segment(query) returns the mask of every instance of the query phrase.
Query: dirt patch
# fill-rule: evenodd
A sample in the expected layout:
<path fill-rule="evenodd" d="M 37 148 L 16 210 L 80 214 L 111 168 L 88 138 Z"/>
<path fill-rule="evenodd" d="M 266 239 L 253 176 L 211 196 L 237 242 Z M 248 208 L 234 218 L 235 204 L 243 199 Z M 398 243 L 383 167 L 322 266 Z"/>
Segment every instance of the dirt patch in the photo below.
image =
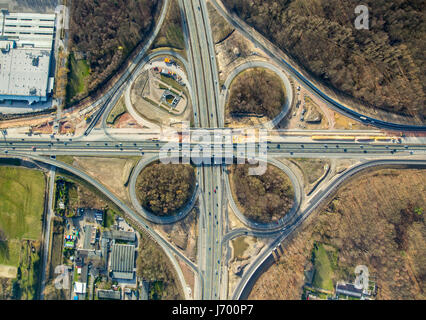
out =
<path fill-rule="evenodd" d="M 132 158 L 127 159 L 113 158 L 83 157 L 74 157 L 74 165 L 76 165 L 103 184 L 120 199 L 128 200 L 128 196 L 125 184 L 127 181 L 131 171 L 138 159 Z"/>
<path fill-rule="evenodd" d="M 207 3 L 208 12 L 210 23 L 212 29 L 213 39 L 215 44 L 220 42 L 226 39 L 235 29 L 219 14 L 210 2 Z"/>
<path fill-rule="evenodd" d="M 263 52 L 258 49 L 239 32 L 236 29 L 232 34 L 221 42 L 215 45 L 215 48 L 217 60 L 217 64 L 219 72 L 219 80 L 221 85 L 223 85 L 230 72 L 236 67 L 240 64 L 255 59 L 259 60 L 260 57 L 264 57 Z"/>
<path fill-rule="evenodd" d="M 191 288 L 192 296 L 194 292 L 195 279 L 194 272 L 189 268 L 187 264 L 178 259 L 178 261 L 182 271 L 184 277 L 187 285 Z"/>
<path fill-rule="evenodd" d="M 113 127 L 116 128 L 135 128 L 142 129 L 143 127 L 142 125 L 138 124 L 136 120 L 127 112 L 117 118 L 115 122 Z"/>
<path fill-rule="evenodd" d="M 5 278 L 12 279 L 16 278 L 17 274 L 17 267 L 4 265 L 0 265 L 0 278 Z"/>
<path fill-rule="evenodd" d="M 190 213 L 184 219 L 177 222 L 171 225 L 167 225 L 157 226 L 157 229 L 163 234 L 177 247 L 184 252 L 184 253 L 191 261 L 196 262 L 197 247 L 198 229 L 198 208 L 194 207 Z"/>

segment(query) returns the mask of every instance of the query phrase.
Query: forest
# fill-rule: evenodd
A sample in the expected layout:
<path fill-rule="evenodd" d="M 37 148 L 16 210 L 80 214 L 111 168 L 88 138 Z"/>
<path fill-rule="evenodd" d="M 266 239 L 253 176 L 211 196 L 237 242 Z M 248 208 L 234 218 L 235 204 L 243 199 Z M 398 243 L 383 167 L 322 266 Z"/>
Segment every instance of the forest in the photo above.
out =
<path fill-rule="evenodd" d="M 365 105 L 372 110 L 376 108 L 393 113 L 408 116 L 413 116 L 423 122 L 426 115 L 425 100 L 425 85 L 426 65 L 424 64 L 426 48 L 426 21 L 424 17 L 425 0 L 367 0 L 362 3 L 369 7 L 369 30 L 357 30 L 353 24 L 356 18 L 355 7 L 361 3 L 355 0 L 320 0 L 316 1 L 294 0 L 223 0 L 226 6 L 290 56 L 306 71 L 315 78 L 335 91 Z"/>
<path fill-rule="evenodd" d="M 137 195 L 143 207 L 151 212 L 160 216 L 168 216 L 174 214 L 188 202 L 191 197 L 195 187 L 195 170 L 191 165 L 183 164 L 164 164 L 156 162 L 143 169 L 136 181 L 136 189 Z"/>
<path fill-rule="evenodd" d="M 294 190 L 291 182 L 288 176 L 278 168 L 269 164 L 266 171 L 263 175 L 248 175 L 249 164 L 243 165 L 235 165 L 231 166 L 231 175 L 232 183 L 237 202 L 243 208 L 243 212 L 246 217 L 256 222 L 267 223 L 280 219 L 292 208 L 294 201 Z"/>
<path fill-rule="evenodd" d="M 154 19 L 160 0 L 74 0 L 71 7 L 70 18 L 70 50 L 77 52 L 86 60 L 90 68 L 90 75 L 85 79 L 86 89 L 73 98 L 74 101 L 79 99 L 105 82 L 120 66 L 136 46 L 148 37 L 154 26 Z"/>
<path fill-rule="evenodd" d="M 149 286 L 154 288 L 150 294 L 154 293 L 152 298 L 158 300 L 174 300 L 183 298 L 179 289 L 180 285 L 176 281 L 176 276 L 173 272 L 173 268 L 164 252 L 160 249 L 158 245 L 145 235 L 142 235 L 143 239 L 140 244 L 137 261 L 137 275 L 145 280 L 153 284 L 157 283 L 161 283 L 160 289 L 158 286 Z"/>
<path fill-rule="evenodd" d="M 233 81 L 230 87 L 230 96 L 228 104 L 231 116 L 235 117 L 247 115 L 266 116 L 270 119 L 275 118 L 280 112 L 285 100 L 285 96 L 282 82 L 278 76 L 264 69 L 255 68 L 246 71 L 238 75 Z"/>

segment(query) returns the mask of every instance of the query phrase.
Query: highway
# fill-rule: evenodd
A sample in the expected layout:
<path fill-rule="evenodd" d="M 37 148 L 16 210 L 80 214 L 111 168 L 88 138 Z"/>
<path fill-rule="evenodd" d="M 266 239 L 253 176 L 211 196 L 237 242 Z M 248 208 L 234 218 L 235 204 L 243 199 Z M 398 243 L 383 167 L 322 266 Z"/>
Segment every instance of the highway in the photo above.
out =
<path fill-rule="evenodd" d="M 195 124 L 203 128 L 216 128 L 223 125 L 224 121 L 223 117 L 219 110 L 219 99 L 218 76 L 211 30 L 205 1 L 193 0 L 183 0 L 184 26 L 188 29 L 185 33 L 187 40 L 187 50 L 192 68 L 193 87 L 195 91 L 195 109 L 194 114 Z M 200 209 L 200 216 L 199 235 L 200 247 L 202 252 L 199 252 L 200 265 L 204 274 L 203 299 L 218 299 L 220 290 L 221 262 L 222 253 L 219 245 L 222 234 L 221 228 L 223 216 L 222 200 L 218 195 L 222 189 L 221 167 L 203 166 L 199 176 L 199 184 L 202 192 L 203 204 Z"/>
<path fill-rule="evenodd" d="M 250 285 L 263 270 L 264 262 L 271 258 L 271 252 L 290 234 L 326 199 L 346 180 L 361 171 L 374 166 L 415 166 L 426 167 L 426 139 L 418 137 L 413 140 L 403 139 L 401 144 L 390 141 L 357 141 L 333 140 L 314 141 L 310 136 L 315 134 L 342 135 L 384 135 L 384 132 L 360 131 L 276 130 L 268 132 L 266 145 L 254 140 L 255 158 L 263 158 L 288 174 L 295 189 L 295 203 L 291 211 L 277 223 L 261 225 L 248 221 L 238 209 L 232 196 L 227 168 L 229 158 L 223 156 L 227 150 L 232 150 L 232 161 L 247 159 L 246 146 L 237 142 L 226 143 L 228 136 L 215 134 L 212 129 L 224 127 L 224 110 L 229 84 L 238 73 L 250 67 L 266 67 L 277 73 L 283 81 L 288 92 L 287 100 L 280 115 L 262 126 L 272 129 L 287 114 L 293 99 L 290 81 L 280 68 L 285 70 L 300 81 L 305 87 L 335 110 L 359 121 L 379 127 L 401 131 L 426 131 L 426 127 L 390 123 L 368 117 L 351 110 L 325 94 L 267 45 L 263 39 L 225 11 L 216 0 L 211 1 L 222 15 L 240 32 L 269 55 L 279 67 L 265 62 L 252 62 L 243 64 L 232 71 L 225 82 L 226 90 L 220 94 L 216 57 L 206 1 L 200 0 L 178 0 L 182 16 L 188 60 L 170 50 L 162 50 L 146 56 L 147 51 L 157 35 L 166 17 L 169 0 L 165 0 L 158 23 L 150 38 L 125 71 L 106 93 L 89 107 L 99 109 L 81 137 L 6 135 L 0 141 L 0 157 L 28 158 L 52 166 L 49 189 L 49 210 L 47 220 L 50 222 L 55 168 L 67 171 L 94 186 L 121 209 L 128 219 L 145 231 L 153 240 L 159 244 L 169 258 L 183 287 L 185 299 L 240 299 L 248 292 Z M 132 83 L 148 66 L 148 62 L 161 55 L 172 55 L 182 61 L 188 74 L 188 87 L 193 105 L 195 127 L 191 129 L 191 138 L 188 144 L 175 142 L 175 151 L 182 155 L 183 150 L 189 150 L 192 162 L 196 165 L 197 186 L 189 203 L 175 216 L 167 218 L 159 218 L 141 207 L 135 192 L 136 179 L 140 171 L 148 164 L 159 159 L 160 151 L 171 141 L 158 126 L 147 123 L 130 108 L 129 112 L 150 129 L 132 131 L 109 129 L 106 125 L 107 116 L 123 93 L 129 99 L 128 91 Z M 61 161 L 59 156 L 90 156 L 99 157 L 136 156 L 141 157 L 129 179 L 130 198 L 134 209 L 129 207 L 99 182 L 80 170 Z M 362 163 L 337 175 L 308 197 L 304 196 L 302 187 L 292 171 L 280 162 L 278 158 L 330 158 L 363 160 Z M 237 237 L 246 235 L 274 238 L 245 270 L 241 280 L 231 295 L 227 290 L 228 254 L 228 242 Z M 165 238 L 150 227 L 150 223 L 170 224 L 184 218 L 193 207 L 198 199 L 199 205 L 197 264 L 193 262 Z M 181 260 L 193 270 L 196 276 L 194 296 L 190 296 L 184 276 L 177 259 Z M 227 202 L 245 227 L 229 230 L 227 224 Z M 43 262 L 46 266 L 49 237 L 44 236 Z M 44 230 L 45 234 L 50 234 L 50 223 Z"/>
<path fill-rule="evenodd" d="M 158 154 L 161 148 L 166 145 L 167 141 L 158 141 L 144 140 L 137 141 L 121 140 L 87 140 L 83 141 L 79 140 L 33 140 L 12 139 L 0 140 L 0 154 L 6 154 L 15 151 L 41 155 L 68 155 L 117 156 L 141 156 L 147 154 Z M 382 143 L 358 142 L 314 141 L 298 142 L 296 138 L 289 136 L 284 139 L 280 138 L 280 142 L 267 142 L 267 157 L 320 157 L 324 156 L 331 157 L 336 156 L 346 158 L 373 156 L 384 157 L 402 155 L 424 155 L 426 150 L 426 144 L 411 144 L 386 142 Z M 215 143 L 191 141 L 188 148 L 194 160 L 199 154 L 201 145 L 203 152 L 209 153 L 214 157 L 221 158 L 228 148 L 233 149 L 233 157 L 246 157 L 245 153 L 241 154 L 237 143 L 228 144 L 219 142 Z M 186 144 L 178 144 L 178 149 L 180 153 Z M 255 143 L 256 155 L 259 151 L 259 143 Z"/>

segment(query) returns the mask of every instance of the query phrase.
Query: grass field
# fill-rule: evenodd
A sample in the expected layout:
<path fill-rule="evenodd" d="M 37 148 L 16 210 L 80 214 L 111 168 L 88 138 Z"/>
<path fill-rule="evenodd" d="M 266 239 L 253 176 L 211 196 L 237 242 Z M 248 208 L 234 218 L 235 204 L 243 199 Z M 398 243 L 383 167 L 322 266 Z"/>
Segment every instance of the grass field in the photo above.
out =
<path fill-rule="evenodd" d="M 334 287 L 333 282 L 333 262 L 330 258 L 331 252 L 328 252 L 322 244 L 317 244 L 313 251 L 314 259 L 315 275 L 313 280 L 313 284 L 315 288 L 319 288 L 332 291 Z"/>
<path fill-rule="evenodd" d="M 24 168 L 0 167 L 0 227 L 6 235 L 8 239 L 27 239 L 36 240 L 40 238 L 41 230 L 41 220 L 44 208 L 45 179 L 43 173 L 39 171 Z"/>
<path fill-rule="evenodd" d="M 113 108 L 108 116 L 107 121 L 106 119 L 107 124 L 111 124 L 111 125 L 115 124 L 116 120 L 127 111 L 126 106 L 124 102 L 124 98 L 122 96 L 117 103 Z"/>
<path fill-rule="evenodd" d="M 40 259 L 39 254 L 39 242 L 41 234 L 41 221 L 44 208 L 44 194 L 46 181 L 43 173 L 39 171 L 24 168 L 4 167 L 0 167 L 0 228 L 6 237 L 7 241 L 0 241 L 0 264 L 4 270 L 8 265 L 17 270 L 15 274 L 9 273 L 15 278 L 12 282 L 10 287 L 6 291 L 6 295 L 14 299 L 33 299 L 36 295 L 38 283 L 39 275 L 38 271 Z"/>
<path fill-rule="evenodd" d="M 72 52 L 69 57 L 69 70 L 67 90 L 67 102 L 69 102 L 76 96 L 81 93 L 85 93 L 87 90 L 86 80 L 90 74 L 90 68 L 86 60 L 76 60 Z"/>

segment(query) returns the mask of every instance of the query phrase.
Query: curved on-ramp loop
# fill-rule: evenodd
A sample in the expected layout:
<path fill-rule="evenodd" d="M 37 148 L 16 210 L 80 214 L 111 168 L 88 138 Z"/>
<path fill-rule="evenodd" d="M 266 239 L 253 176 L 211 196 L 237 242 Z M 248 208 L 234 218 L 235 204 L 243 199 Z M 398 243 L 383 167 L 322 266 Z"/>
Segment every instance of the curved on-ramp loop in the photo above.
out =
<path fill-rule="evenodd" d="M 262 127 L 268 129 L 273 129 L 287 114 L 290 110 L 294 98 L 293 95 L 293 91 L 292 86 L 287 76 L 277 67 L 271 63 L 258 60 L 260 61 L 252 61 L 246 62 L 234 68 L 228 76 L 225 82 L 225 93 L 221 96 L 220 107 L 224 115 L 224 112 L 229 93 L 230 85 L 232 82 L 239 74 L 248 69 L 257 68 L 262 68 L 267 69 L 273 72 L 279 76 L 283 83 L 285 87 L 285 102 L 281 111 L 275 118 L 266 122 L 252 127 Z"/>
<path fill-rule="evenodd" d="M 236 215 L 243 224 L 248 227 L 255 230 L 267 232 L 276 231 L 285 227 L 288 223 L 291 218 L 296 214 L 299 209 L 303 196 L 302 186 L 300 184 L 296 176 L 291 169 L 279 161 L 274 159 L 267 159 L 267 162 L 275 166 L 284 172 L 290 179 L 292 183 L 294 190 L 294 203 L 290 211 L 286 213 L 283 217 L 275 222 L 271 223 L 260 223 L 254 222 L 247 218 L 245 216 L 239 209 L 233 197 L 232 191 L 231 189 L 229 180 L 230 178 L 229 173 L 225 180 L 225 184 L 227 192 L 230 205 Z"/>
<path fill-rule="evenodd" d="M 196 184 L 193 194 L 189 202 L 176 214 L 172 216 L 162 217 L 156 215 L 152 213 L 141 205 L 136 195 L 136 182 L 137 178 L 142 170 L 147 166 L 153 162 L 159 160 L 159 154 L 140 160 L 135 167 L 131 175 L 129 182 L 129 190 L 131 201 L 133 206 L 140 215 L 151 222 L 158 224 L 171 224 L 181 220 L 185 218 L 192 209 L 195 204 L 197 197 L 198 199 L 199 189 L 198 184 Z"/>

